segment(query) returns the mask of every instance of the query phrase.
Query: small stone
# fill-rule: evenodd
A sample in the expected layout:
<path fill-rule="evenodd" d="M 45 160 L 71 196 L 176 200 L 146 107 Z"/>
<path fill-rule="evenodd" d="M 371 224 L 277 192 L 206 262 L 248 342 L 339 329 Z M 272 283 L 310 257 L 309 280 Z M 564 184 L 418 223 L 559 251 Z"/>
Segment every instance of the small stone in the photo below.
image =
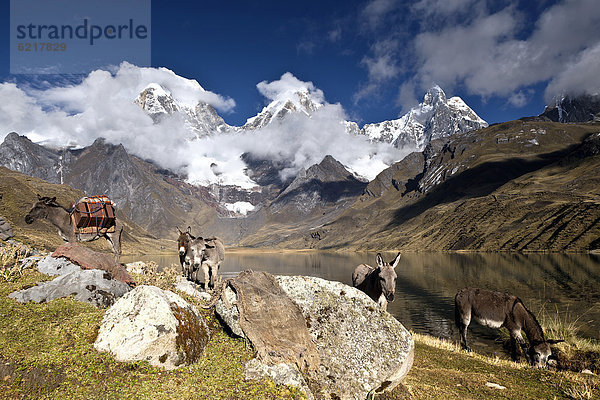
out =
<path fill-rule="evenodd" d="M 495 389 L 502 390 L 506 389 L 506 387 L 495 383 L 490 382 L 486 382 L 486 384 L 485 385 L 490 388 Z"/>
<path fill-rule="evenodd" d="M 583 374 L 595 375 L 591 370 L 587 369 L 583 369 L 581 372 Z"/>

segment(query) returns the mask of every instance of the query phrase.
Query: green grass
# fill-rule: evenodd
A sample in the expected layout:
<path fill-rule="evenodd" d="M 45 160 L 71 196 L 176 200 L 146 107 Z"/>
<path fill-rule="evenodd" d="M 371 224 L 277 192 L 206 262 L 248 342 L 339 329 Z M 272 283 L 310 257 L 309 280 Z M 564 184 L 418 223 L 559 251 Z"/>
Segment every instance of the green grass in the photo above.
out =
<path fill-rule="evenodd" d="M 0 379 L 0 398 L 79 399 L 183 399 L 192 398 L 215 399 L 287 399 L 302 398 L 298 392 L 285 387 L 277 387 L 270 381 L 244 381 L 243 363 L 253 357 L 253 352 L 243 341 L 231 338 L 223 330 L 209 311 L 203 314 L 211 329 L 212 337 L 200 362 L 175 371 L 167 371 L 151 366 L 145 362 L 129 363 L 117 363 L 110 354 L 97 352 L 93 346 L 105 310 L 69 298 L 52 301 L 46 304 L 20 304 L 6 296 L 13 291 L 32 286 L 36 283 L 50 278 L 31 270 L 26 270 L 16 282 L 8 282 L 4 280 L 0 283 L 0 357 L 3 364 L 9 363 L 10 367 L 0 368 L 3 373 Z"/>
<path fill-rule="evenodd" d="M 174 371 L 166 371 L 143 362 L 124 363 L 116 362 L 110 354 L 97 352 L 93 346 L 105 310 L 69 298 L 57 300 L 44 304 L 21 304 L 7 297 L 13 291 L 33 286 L 39 281 L 52 279 L 31 269 L 25 269 L 19 277 L 11 281 L 0 279 L 0 399 L 30 398 L 50 399 L 298 399 L 303 397 L 301 393 L 289 387 L 275 385 L 270 381 L 244 381 L 243 363 L 253 357 L 253 351 L 245 341 L 228 336 L 211 311 L 200 310 L 209 325 L 212 337 L 200 362 Z M 503 399 L 551 399 L 558 398 L 587 399 L 600 397 L 600 379 L 596 376 L 563 371 L 540 369 L 519 363 L 460 350 L 456 343 L 414 334 L 416 347 L 414 365 L 403 383 L 391 392 L 376 396 L 375 399 Z M 152 264 L 144 276 L 136 276 L 140 282 L 168 288 L 177 274 L 176 265 L 159 275 Z M 486 386 L 487 381 L 505 386 L 505 390 L 492 389 Z M 183 295 L 190 302 L 196 301 Z"/>

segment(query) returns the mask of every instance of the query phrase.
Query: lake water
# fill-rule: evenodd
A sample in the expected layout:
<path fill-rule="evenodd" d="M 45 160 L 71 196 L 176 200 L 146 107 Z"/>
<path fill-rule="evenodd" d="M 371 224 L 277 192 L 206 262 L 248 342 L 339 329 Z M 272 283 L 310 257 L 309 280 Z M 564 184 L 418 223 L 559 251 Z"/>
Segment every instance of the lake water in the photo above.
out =
<path fill-rule="evenodd" d="M 458 340 L 458 334 L 454 324 L 454 296 L 459 289 L 468 286 L 479 287 L 511 293 L 521 298 L 529 309 L 540 318 L 542 310 L 554 316 L 558 312 L 562 318 L 578 319 L 581 326 L 580 335 L 600 340 L 600 256 L 583 254 L 443 253 L 405 253 L 399 264 L 395 301 L 388 305 L 388 311 L 409 329 L 419 333 Z M 225 277 L 231 277 L 245 269 L 262 270 L 281 275 L 308 275 L 341 282 L 351 285 L 351 276 L 354 269 L 360 263 L 375 265 L 376 253 L 291 252 L 257 253 L 237 252 L 227 254 L 219 273 Z M 493 354 L 505 354 L 499 345 L 493 342 L 498 337 L 497 330 L 481 327 L 473 322 L 469 328 L 469 337 L 472 347 Z M 122 262 L 140 261 L 153 261 L 164 267 L 173 263 L 179 263 L 177 254 L 171 256 L 134 256 L 122 257 Z M 384 259 L 391 260 L 395 254 L 386 252 Z"/>

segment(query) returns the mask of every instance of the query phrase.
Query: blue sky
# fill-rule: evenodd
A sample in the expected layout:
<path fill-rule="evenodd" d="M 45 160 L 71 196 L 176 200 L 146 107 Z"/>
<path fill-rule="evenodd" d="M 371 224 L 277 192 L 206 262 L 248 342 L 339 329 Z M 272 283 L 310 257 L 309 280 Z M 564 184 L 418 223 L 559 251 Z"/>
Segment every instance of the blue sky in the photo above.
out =
<path fill-rule="evenodd" d="M 172 0 L 167 2 L 152 1 L 152 66 L 165 67 L 186 78 L 195 79 L 206 89 L 235 100 L 236 108 L 222 115 L 229 124 L 241 125 L 265 105 L 265 99 L 255 87 L 260 81 L 275 81 L 287 71 L 321 89 L 329 103 L 340 103 L 350 118 L 361 124 L 395 118 L 421 98 L 428 87 L 437 83 L 450 95 L 459 95 L 483 118 L 491 123 L 505 121 L 541 113 L 546 102 L 556 93 L 595 91 L 600 87 L 597 69 L 600 51 L 600 10 L 596 0 L 526 1 L 424 0 L 410 2 L 387 0 L 349 1 L 256 2 L 230 1 L 213 2 Z M 0 82 L 25 82 L 32 77 L 9 75 L 9 1 L 4 1 L 0 10 L 0 22 L 7 33 L 0 38 Z"/>

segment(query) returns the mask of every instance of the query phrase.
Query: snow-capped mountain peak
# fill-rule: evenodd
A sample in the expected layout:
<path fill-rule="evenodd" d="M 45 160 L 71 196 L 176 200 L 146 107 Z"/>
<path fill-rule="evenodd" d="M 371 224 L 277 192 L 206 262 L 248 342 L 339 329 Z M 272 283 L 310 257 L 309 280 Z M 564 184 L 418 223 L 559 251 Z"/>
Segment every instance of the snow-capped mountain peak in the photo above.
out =
<path fill-rule="evenodd" d="M 153 119 L 154 123 L 158 123 L 168 116 L 178 113 L 182 114 L 184 121 L 185 127 L 190 133 L 190 139 L 198 138 L 216 133 L 225 133 L 230 131 L 231 127 L 222 119 L 211 105 L 203 101 L 199 101 L 194 104 L 187 99 L 178 100 L 173 98 L 172 94 L 164 87 L 156 83 L 149 83 L 140 93 L 133 103 L 138 105 Z"/>
<path fill-rule="evenodd" d="M 172 96 L 167 90 L 158 84 L 152 83 L 145 87 L 134 101 L 134 103 L 138 105 L 152 118 L 155 123 L 158 123 L 163 118 L 168 115 L 170 115 L 179 110 L 179 108 Z"/>
<path fill-rule="evenodd" d="M 447 98 L 445 93 L 439 86 L 435 85 L 425 93 L 423 102 L 413 108 L 407 113 L 398 119 L 372 124 L 367 124 L 361 129 L 360 133 L 368 136 L 371 140 L 390 143 L 399 148 L 412 148 L 423 150 L 429 141 L 461 132 L 487 127 L 487 122 L 482 119 L 459 97 Z"/>
<path fill-rule="evenodd" d="M 260 113 L 253 117 L 249 118 L 242 128 L 252 130 L 262 128 L 275 121 L 282 120 L 288 113 L 299 112 L 309 116 L 318 109 L 324 105 L 319 99 L 312 95 L 308 89 L 303 90 L 289 91 L 282 94 L 262 109 Z"/>

